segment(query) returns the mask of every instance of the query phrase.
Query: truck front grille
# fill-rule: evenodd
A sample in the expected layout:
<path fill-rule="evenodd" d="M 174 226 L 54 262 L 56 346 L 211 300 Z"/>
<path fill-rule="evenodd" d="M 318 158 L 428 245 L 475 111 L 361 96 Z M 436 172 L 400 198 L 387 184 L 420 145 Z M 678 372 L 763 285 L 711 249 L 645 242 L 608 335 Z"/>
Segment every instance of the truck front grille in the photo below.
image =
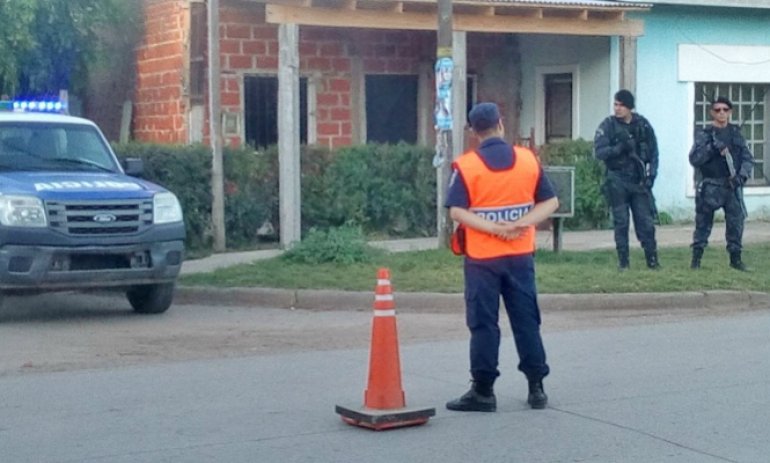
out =
<path fill-rule="evenodd" d="M 50 227 L 63 233 L 74 236 L 80 236 L 97 235 L 101 236 L 122 235 L 141 232 L 152 224 L 153 216 L 153 206 L 152 199 L 146 200 L 105 200 L 83 201 L 46 201 L 46 209 Z"/>

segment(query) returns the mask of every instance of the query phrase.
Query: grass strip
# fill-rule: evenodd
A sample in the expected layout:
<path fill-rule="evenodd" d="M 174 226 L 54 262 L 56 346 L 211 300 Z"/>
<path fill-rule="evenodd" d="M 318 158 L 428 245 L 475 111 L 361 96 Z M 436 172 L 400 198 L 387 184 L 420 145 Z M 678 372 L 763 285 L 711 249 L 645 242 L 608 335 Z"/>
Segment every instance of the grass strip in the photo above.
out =
<path fill-rule="evenodd" d="M 653 271 L 646 268 L 641 250 L 632 250 L 630 271 L 618 272 L 615 250 L 577 251 L 556 252 L 539 249 L 536 255 L 538 291 L 543 294 L 618 293 L 631 293 L 726 290 L 770 291 L 770 243 L 745 245 L 743 253 L 744 260 L 751 272 L 739 272 L 728 267 L 728 255 L 724 248 L 707 247 L 700 270 L 694 271 L 689 268 L 691 252 L 687 247 L 659 249 L 661 270 Z M 388 267 L 391 271 L 394 290 L 408 292 L 458 293 L 463 291 L 462 259 L 445 250 L 429 250 L 392 253 L 385 253 L 368 263 L 350 264 L 317 264 L 313 265 L 293 263 L 279 257 L 221 269 L 209 273 L 186 275 L 180 278 L 181 285 L 228 287 L 258 287 L 304 289 L 325 289 L 369 291 L 375 287 L 376 272 L 379 267 Z"/>

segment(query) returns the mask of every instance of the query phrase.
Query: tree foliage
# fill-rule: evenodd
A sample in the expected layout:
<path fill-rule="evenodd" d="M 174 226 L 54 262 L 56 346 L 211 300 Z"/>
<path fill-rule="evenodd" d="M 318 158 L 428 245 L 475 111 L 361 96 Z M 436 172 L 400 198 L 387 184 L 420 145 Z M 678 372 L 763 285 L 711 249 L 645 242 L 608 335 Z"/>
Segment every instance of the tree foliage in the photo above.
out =
<path fill-rule="evenodd" d="M 85 85 L 89 65 L 105 51 L 102 34 L 124 28 L 126 24 L 136 24 L 139 1 L 113 0 L 0 0 L 0 81 L 0 93 L 10 95 L 55 94 L 62 88 L 78 94 Z"/>

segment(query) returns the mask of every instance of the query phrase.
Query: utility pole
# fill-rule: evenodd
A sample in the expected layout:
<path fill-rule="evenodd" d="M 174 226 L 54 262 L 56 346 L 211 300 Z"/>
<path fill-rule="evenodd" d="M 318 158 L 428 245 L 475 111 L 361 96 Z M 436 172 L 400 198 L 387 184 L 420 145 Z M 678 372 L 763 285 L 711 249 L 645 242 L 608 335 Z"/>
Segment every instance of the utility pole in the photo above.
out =
<path fill-rule="evenodd" d="M 439 247 L 448 248 L 453 228 L 453 222 L 447 216 L 447 210 L 444 206 L 448 184 L 451 173 L 451 164 L 453 153 L 453 142 L 452 137 L 453 115 L 452 87 L 454 63 L 452 57 L 453 21 L 452 0 L 438 0 L 437 14 L 438 18 L 437 37 L 437 57 L 435 70 L 436 88 L 435 123 L 437 136 L 436 143 L 436 153 L 433 163 L 437 171 L 437 232 Z"/>
<path fill-rule="evenodd" d="M 214 242 L 213 247 L 215 252 L 224 252 L 226 248 L 224 209 L 224 191 L 221 114 L 220 85 L 220 58 L 219 35 L 219 0 L 207 0 L 208 44 L 209 100 L 210 145 L 212 149 L 211 189 L 212 193 L 212 225 Z"/>

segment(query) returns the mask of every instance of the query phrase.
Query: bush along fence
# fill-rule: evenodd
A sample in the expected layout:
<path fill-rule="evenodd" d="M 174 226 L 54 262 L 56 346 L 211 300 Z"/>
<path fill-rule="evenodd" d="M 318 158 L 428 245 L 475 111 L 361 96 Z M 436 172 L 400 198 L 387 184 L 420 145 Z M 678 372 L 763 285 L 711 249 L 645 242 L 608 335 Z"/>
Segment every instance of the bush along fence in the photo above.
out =
<path fill-rule="evenodd" d="M 367 236 L 380 238 L 433 236 L 436 229 L 436 175 L 431 163 L 433 152 L 432 148 L 404 144 L 390 145 L 371 144 L 343 148 L 333 151 L 318 146 L 302 146 L 301 151 L 301 208 L 303 235 L 310 229 L 327 229 L 355 223 Z M 263 150 L 249 148 L 225 148 L 223 158 L 225 185 L 225 222 L 228 247 L 235 249 L 253 247 L 261 242 L 277 241 L 279 233 L 278 194 L 278 149 L 274 146 Z M 184 210 L 188 249 L 194 251 L 210 250 L 212 241 L 211 218 L 211 150 L 202 144 L 188 146 L 130 143 L 113 146 L 119 158 L 142 158 L 144 163 L 144 178 L 162 185 L 177 194 Z"/>
<path fill-rule="evenodd" d="M 301 198 L 303 237 L 311 230 L 326 230 L 351 225 L 360 229 L 367 237 L 380 239 L 434 236 L 436 231 L 436 177 L 432 162 L 433 148 L 403 144 L 369 144 L 341 148 L 333 151 L 319 146 L 301 146 Z M 255 247 L 261 242 L 275 242 L 279 236 L 278 203 L 278 149 L 273 146 L 263 150 L 255 150 L 249 147 L 225 148 L 223 157 L 225 184 L 225 221 L 228 247 L 234 249 Z M 188 235 L 187 246 L 191 251 L 209 251 L 212 243 L 211 216 L 211 150 L 202 144 L 188 146 L 130 143 L 114 146 L 119 158 L 136 157 L 144 160 L 144 178 L 161 184 L 177 194 L 184 210 Z M 609 224 L 608 208 L 601 191 L 603 172 L 600 163 L 593 158 L 591 143 L 583 139 L 544 146 L 539 153 L 545 165 L 575 165 L 575 216 L 566 220 L 565 227 L 569 229 L 606 228 Z"/>

